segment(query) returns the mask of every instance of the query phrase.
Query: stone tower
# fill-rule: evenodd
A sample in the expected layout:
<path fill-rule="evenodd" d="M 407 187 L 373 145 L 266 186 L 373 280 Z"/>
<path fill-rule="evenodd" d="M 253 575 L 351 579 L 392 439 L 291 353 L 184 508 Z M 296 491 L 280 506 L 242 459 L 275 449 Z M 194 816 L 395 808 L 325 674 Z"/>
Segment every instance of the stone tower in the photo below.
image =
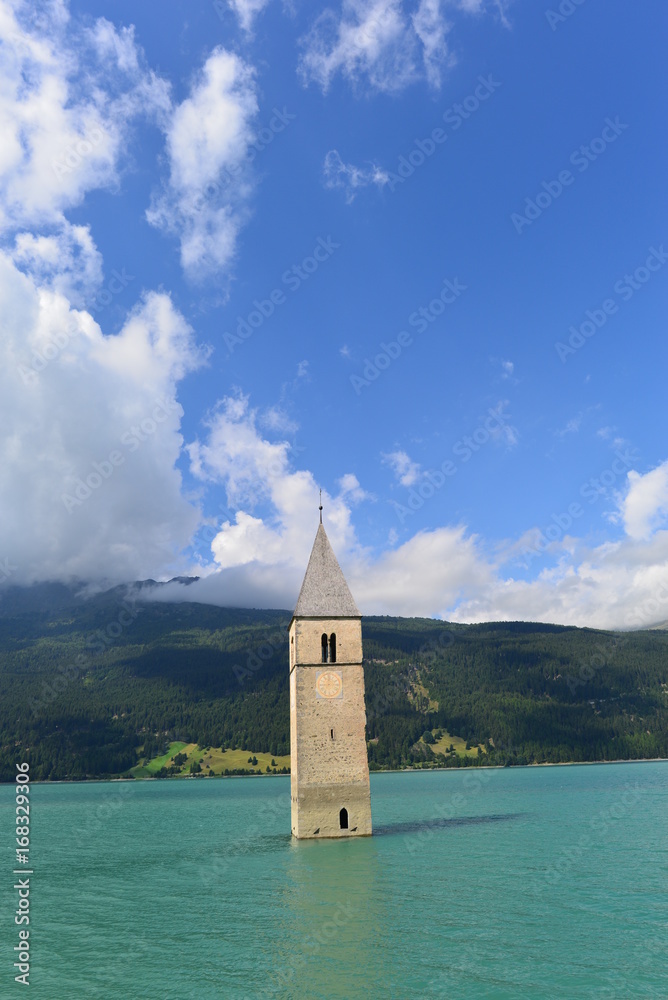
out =
<path fill-rule="evenodd" d="M 365 836 L 372 833 L 369 775 L 365 731 L 366 722 L 362 657 L 361 618 L 329 541 L 321 520 L 289 630 L 291 760 L 291 832 L 297 838 Z"/>

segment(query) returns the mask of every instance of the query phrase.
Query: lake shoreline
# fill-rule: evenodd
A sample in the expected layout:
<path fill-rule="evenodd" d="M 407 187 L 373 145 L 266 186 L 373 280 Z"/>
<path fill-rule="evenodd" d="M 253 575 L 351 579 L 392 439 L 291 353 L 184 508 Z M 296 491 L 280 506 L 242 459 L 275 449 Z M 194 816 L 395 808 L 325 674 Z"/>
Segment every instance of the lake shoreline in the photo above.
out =
<path fill-rule="evenodd" d="M 369 774 L 389 774 L 422 773 L 451 771 L 455 772 L 466 771 L 533 768 L 544 767 L 565 767 L 668 762 L 668 758 L 642 758 L 640 759 L 623 759 L 599 761 L 545 762 L 520 765 L 492 765 L 473 765 L 457 767 L 407 768 L 374 770 Z M 192 780 L 259 778 L 285 778 L 291 775 L 261 773 L 242 775 L 184 775 L 161 778 L 153 777 L 133 778 L 127 777 L 99 778 L 44 780 L 30 781 L 32 785 L 44 785 L 108 783 L 158 782 Z M 16 782 L 0 782 L 0 785 L 11 785 Z"/>

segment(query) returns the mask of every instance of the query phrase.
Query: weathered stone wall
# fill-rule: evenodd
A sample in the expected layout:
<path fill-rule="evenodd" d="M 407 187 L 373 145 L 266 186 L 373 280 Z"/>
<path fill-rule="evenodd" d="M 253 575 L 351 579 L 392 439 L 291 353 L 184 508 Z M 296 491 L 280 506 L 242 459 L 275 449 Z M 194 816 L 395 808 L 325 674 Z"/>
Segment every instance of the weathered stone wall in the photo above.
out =
<path fill-rule="evenodd" d="M 343 682 L 342 698 L 333 699 L 317 698 L 316 693 L 316 667 L 296 667 L 296 711 L 298 720 L 297 741 L 298 775 L 302 784 L 369 780 L 365 736 L 364 679 L 362 666 L 334 664 L 330 668 L 341 674 Z"/>
<path fill-rule="evenodd" d="M 296 837 L 329 837 L 370 835 L 372 831 L 371 822 L 369 779 L 365 733 L 364 675 L 362 665 L 361 621 L 355 619 L 295 620 L 290 628 L 290 692 L 292 831 Z M 335 698 L 317 697 L 316 678 L 322 670 L 333 670 L 342 677 L 342 695 Z M 335 632 L 337 639 L 337 663 L 322 665 L 321 660 L 321 634 Z M 340 829 L 339 816 L 341 807 L 348 809 L 349 829 Z"/>
<path fill-rule="evenodd" d="M 372 834 L 369 780 L 357 784 L 311 785 L 299 789 L 297 802 L 293 804 L 293 835 L 299 838 L 314 838 L 368 836 Z M 348 810 L 348 829 L 341 829 L 339 823 L 340 809 L 344 807 Z"/>
<path fill-rule="evenodd" d="M 321 638 L 323 633 L 329 635 L 336 633 L 336 663 L 362 663 L 362 644 L 361 621 L 357 619 L 294 619 L 290 631 L 290 640 L 291 664 L 321 664 Z"/>

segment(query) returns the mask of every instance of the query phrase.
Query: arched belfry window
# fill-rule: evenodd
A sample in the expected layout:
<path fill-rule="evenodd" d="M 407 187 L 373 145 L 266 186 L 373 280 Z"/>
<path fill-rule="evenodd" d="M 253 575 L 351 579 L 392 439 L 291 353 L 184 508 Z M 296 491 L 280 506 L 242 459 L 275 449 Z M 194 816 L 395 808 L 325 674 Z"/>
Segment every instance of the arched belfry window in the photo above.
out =
<path fill-rule="evenodd" d="M 322 662 L 327 664 L 328 660 L 328 638 L 326 633 L 323 633 L 321 639 Z"/>
<path fill-rule="evenodd" d="M 348 812 L 346 808 L 342 808 L 340 811 L 340 817 L 339 815 L 340 823 L 340 829 L 345 830 L 349 828 L 348 816 Z"/>
<path fill-rule="evenodd" d="M 331 663 L 336 663 L 336 634 L 332 633 L 330 636 L 329 645 L 329 659 Z"/>

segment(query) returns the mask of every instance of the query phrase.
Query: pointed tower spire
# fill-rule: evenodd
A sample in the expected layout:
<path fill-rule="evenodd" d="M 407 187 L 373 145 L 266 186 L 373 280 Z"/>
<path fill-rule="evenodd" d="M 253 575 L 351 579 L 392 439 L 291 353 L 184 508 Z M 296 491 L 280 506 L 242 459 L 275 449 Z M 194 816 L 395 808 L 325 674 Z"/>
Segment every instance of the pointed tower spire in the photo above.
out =
<path fill-rule="evenodd" d="M 311 554 L 294 613 L 298 617 L 361 617 L 321 522 L 318 527 Z"/>

